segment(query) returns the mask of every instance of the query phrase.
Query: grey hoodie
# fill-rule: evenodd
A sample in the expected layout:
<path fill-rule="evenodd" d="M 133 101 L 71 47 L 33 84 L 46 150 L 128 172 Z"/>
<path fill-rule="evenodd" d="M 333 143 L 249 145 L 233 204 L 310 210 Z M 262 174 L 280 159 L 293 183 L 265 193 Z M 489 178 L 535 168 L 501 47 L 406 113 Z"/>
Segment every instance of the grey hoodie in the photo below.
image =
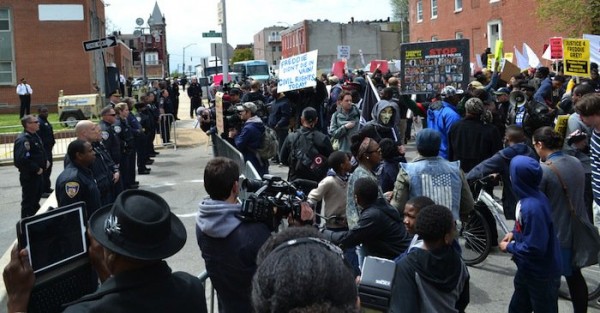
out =
<path fill-rule="evenodd" d="M 196 221 L 196 223 L 200 230 L 207 235 L 214 238 L 225 238 L 241 224 L 241 220 L 235 215 L 241 211 L 241 204 L 234 204 L 218 200 L 213 200 L 207 197 L 199 204 L 199 209 Z"/>

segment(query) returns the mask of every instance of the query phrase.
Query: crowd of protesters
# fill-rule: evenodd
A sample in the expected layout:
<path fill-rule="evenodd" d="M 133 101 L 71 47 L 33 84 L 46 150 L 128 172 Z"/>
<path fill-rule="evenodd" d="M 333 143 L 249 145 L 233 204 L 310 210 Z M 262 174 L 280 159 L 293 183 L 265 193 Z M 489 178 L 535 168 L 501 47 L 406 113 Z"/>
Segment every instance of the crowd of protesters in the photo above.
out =
<path fill-rule="evenodd" d="M 193 106 L 202 130 L 231 142 L 262 175 L 269 173 L 270 162 L 289 166 L 288 181 L 312 181 L 315 187 L 302 205 L 301 220 L 320 229 L 298 227 L 270 237 L 268 229 L 259 225 L 250 226 L 238 218 L 239 168 L 230 160 L 223 158 L 212 159 L 204 170 L 205 187 L 209 195 L 200 205 L 196 226 L 198 244 L 224 312 L 254 311 L 335 312 L 357 312 L 360 305 L 353 285 L 364 259 L 371 256 L 392 259 L 396 261 L 395 283 L 391 290 L 389 312 L 464 312 L 469 302 L 469 271 L 460 257 L 455 222 L 465 221 L 476 205 L 468 183 L 493 173 L 502 180 L 505 217 L 516 222 L 514 230 L 501 239 L 494 237 L 492 244 L 512 255 L 517 267 L 509 312 L 558 312 L 558 289 L 561 275 L 566 278 L 575 312 L 587 312 L 587 285 L 573 258 L 580 247 L 574 240 L 569 217 L 600 223 L 600 187 L 593 183 L 600 178 L 600 82 L 597 65 L 593 64 L 591 79 L 564 76 L 558 64 L 556 72 L 547 67 L 532 68 L 504 82 L 494 70 L 477 71 L 465 91 L 448 85 L 432 95 L 412 97 L 403 93 L 397 76 L 377 70 L 369 75 L 358 70 L 339 77 L 325 75 L 316 79 L 315 87 L 280 93 L 275 82 L 260 83 L 250 81 L 209 88 L 210 106 Z M 173 87 L 161 82 L 136 103 L 125 101 L 103 109 L 100 133 L 94 124 L 79 127 L 97 135 L 85 134 L 69 148 L 69 157 L 76 167 L 95 169 L 90 151 L 110 160 L 103 166 L 112 188 L 106 201 L 118 200 L 111 210 L 120 210 L 118 194 L 124 189 L 135 189 L 135 166 L 150 164 L 159 117 L 170 113 L 176 119 Z M 276 155 L 269 159 L 258 153 L 270 128 L 274 130 L 278 143 Z M 14 272 L 29 278 L 28 268 L 18 268 L 26 252 L 15 252 L 5 272 L 5 281 Z M 222 91 L 224 132 L 217 134 L 215 92 Z M 413 138 L 419 155 L 413 160 L 405 160 L 406 146 Z M 294 279 L 293 273 L 307 275 L 284 290 L 276 290 L 284 279 Z M 340 283 L 339 292 L 333 291 L 325 281 Z M 570 115 L 565 127 L 560 123 L 562 115 Z M 160 133 L 165 143 L 170 141 L 168 133 Z M 39 162 L 40 174 L 48 166 Z M 139 118 L 130 111 L 135 104 Z M 98 187 L 98 198 L 106 197 Z M 129 150 L 137 150 L 137 160 Z"/>

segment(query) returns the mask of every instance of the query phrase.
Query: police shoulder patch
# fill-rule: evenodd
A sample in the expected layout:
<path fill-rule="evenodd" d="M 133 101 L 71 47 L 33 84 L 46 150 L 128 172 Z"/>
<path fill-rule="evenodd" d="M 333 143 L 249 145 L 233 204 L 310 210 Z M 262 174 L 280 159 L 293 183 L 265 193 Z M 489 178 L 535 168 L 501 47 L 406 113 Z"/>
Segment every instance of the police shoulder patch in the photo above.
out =
<path fill-rule="evenodd" d="M 80 186 L 78 182 L 67 182 L 65 185 L 65 192 L 70 198 L 74 198 L 78 193 L 80 189 Z"/>
<path fill-rule="evenodd" d="M 116 133 L 120 133 L 122 129 L 121 128 L 120 126 L 114 126 L 114 130 Z"/>
<path fill-rule="evenodd" d="M 107 140 L 110 136 L 108 132 L 106 131 L 102 131 L 102 138 L 103 140 Z"/>

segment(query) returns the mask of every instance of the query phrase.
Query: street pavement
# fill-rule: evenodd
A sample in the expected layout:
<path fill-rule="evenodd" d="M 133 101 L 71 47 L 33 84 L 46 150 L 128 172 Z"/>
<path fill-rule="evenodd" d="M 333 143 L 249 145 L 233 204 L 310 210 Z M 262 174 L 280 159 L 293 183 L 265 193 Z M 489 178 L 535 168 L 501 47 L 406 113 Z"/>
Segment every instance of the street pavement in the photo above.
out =
<path fill-rule="evenodd" d="M 189 104 L 187 97 L 182 95 L 179 116 L 184 119 L 177 122 L 177 149 L 158 147 L 160 155 L 156 157 L 150 175 L 136 176 L 140 183 L 140 188 L 157 193 L 167 200 L 172 210 L 183 222 L 187 231 L 188 239 L 183 249 L 174 256 L 168 259 L 170 266 L 176 271 L 184 271 L 196 275 L 204 271 L 204 264 L 195 238 L 195 221 L 198 204 L 206 195 L 203 185 L 203 170 L 206 164 L 213 156 L 209 140 L 199 128 L 194 128 L 195 121 L 188 118 Z M 469 268 L 470 274 L 470 303 L 466 312 L 482 312 L 493 313 L 507 312 L 513 289 L 512 281 L 516 268 L 509 255 L 495 249 L 482 264 Z M 0 246 L 8 251 L 15 240 L 15 225 L 19 218 L 21 194 L 17 170 L 13 165 L 0 166 L 0 190 L 2 190 L 2 200 L 1 213 L 3 217 L 0 221 Z M 287 178 L 287 167 L 271 164 L 270 173 Z M 559 312 L 573 312 L 569 301 L 559 300 Z M 56 161 L 52 176 L 53 183 L 63 167 L 62 161 Z M 408 160 L 416 155 L 414 144 L 408 144 Z M 1 270 L 9 259 L 6 253 L 0 261 Z M 0 302 L 0 312 L 6 312 L 4 298 Z M 596 305 L 587 312 L 600 312 Z M 4 287 L 0 282 L 0 298 Z M 56 202 L 51 197 L 49 203 Z M 207 299 L 211 293 L 207 289 Z"/>

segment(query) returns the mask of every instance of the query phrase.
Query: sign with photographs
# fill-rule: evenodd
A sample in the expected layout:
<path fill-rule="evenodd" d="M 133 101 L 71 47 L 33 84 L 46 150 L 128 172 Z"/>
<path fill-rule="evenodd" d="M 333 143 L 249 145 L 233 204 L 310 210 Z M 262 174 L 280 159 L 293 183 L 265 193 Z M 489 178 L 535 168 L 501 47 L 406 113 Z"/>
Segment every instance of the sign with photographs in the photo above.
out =
<path fill-rule="evenodd" d="M 400 46 L 401 60 L 401 66 L 402 70 L 400 74 L 402 93 L 415 93 L 419 94 L 428 93 L 438 93 L 446 86 L 450 85 L 465 91 L 469 82 L 470 70 L 469 39 L 453 40 L 403 44 Z"/>

